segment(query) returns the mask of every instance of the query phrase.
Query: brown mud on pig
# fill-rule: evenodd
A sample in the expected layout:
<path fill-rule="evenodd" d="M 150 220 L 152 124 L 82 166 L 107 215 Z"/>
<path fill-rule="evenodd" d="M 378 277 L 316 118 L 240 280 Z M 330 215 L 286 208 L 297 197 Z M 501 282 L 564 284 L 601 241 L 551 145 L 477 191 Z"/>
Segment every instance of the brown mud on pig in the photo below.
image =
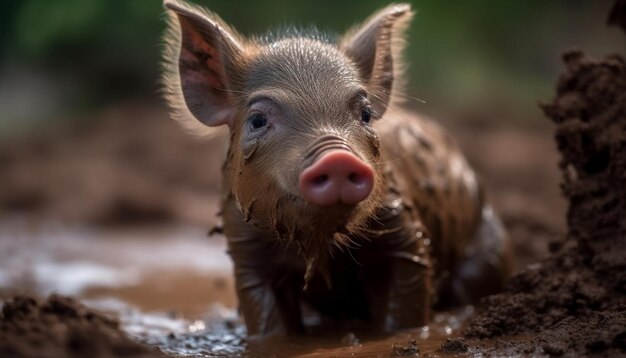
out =
<path fill-rule="evenodd" d="M 223 227 L 234 263 L 237 293 L 249 335 L 303 332 L 320 323 L 340 323 L 381 332 L 427 324 L 433 306 L 466 303 L 499 289 L 509 270 L 510 260 L 507 240 L 497 217 L 487 204 L 477 178 L 452 139 L 435 123 L 400 109 L 401 95 L 403 33 L 413 16 L 409 4 L 388 5 L 340 39 L 314 31 L 288 29 L 262 37 L 245 38 L 223 22 L 217 15 L 181 1 L 164 1 L 169 17 L 164 79 L 168 101 L 176 118 L 195 132 L 204 133 L 222 125 L 230 130 L 230 146 L 223 168 Z"/>

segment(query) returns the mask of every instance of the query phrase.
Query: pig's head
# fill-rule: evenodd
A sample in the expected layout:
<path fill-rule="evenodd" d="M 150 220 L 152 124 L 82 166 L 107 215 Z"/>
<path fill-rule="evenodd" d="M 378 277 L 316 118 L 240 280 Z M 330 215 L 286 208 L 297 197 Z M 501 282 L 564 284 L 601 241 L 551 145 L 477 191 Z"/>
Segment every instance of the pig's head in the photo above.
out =
<path fill-rule="evenodd" d="M 375 14 L 363 24 L 336 41 L 319 34 L 288 30 L 281 34 L 262 38 L 247 39 L 237 33 L 214 14 L 179 1 L 165 0 L 170 17 L 165 80 L 167 97 L 176 118 L 195 131 L 223 126 L 230 130 L 230 147 L 224 168 L 225 187 L 246 220 L 277 234 L 282 240 L 295 244 L 307 259 L 319 257 L 333 247 L 349 243 L 348 234 L 359 234 L 366 221 L 381 203 L 383 192 L 379 142 L 374 123 L 389 107 L 397 73 L 402 34 L 412 15 L 409 5 L 392 5 Z"/>

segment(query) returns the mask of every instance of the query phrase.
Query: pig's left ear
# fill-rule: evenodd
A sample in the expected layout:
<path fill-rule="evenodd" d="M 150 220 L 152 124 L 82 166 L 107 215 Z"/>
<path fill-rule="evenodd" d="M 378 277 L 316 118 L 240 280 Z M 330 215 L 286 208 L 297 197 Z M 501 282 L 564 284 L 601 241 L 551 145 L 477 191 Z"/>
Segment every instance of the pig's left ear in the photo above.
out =
<path fill-rule="evenodd" d="M 413 16 L 413 13 L 409 4 L 393 4 L 377 12 L 361 25 L 348 32 L 341 41 L 340 48 L 354 63 L 358 69 L 359 73 L 367 88 L 373 108 L 379 115 L 383 114 L 389 105 L 393 92 L 402 89 L 402 83 L 399 79 L 403 77 L 401 53 L 404 48 L 404 34 Z"/>
<path fill-rule="evenodd" d="M 168 31 L 165 37 L 166 45 L 164 56 L 164 74 L 163 78 L 165 97 L 172 111 L 172 116 L 195 134 L 215 134 L 215 128 L 224 125 L 232 126 L 235 107 L 233 100 L 233 89 L 244 65 L 244 40 L 232 29 L 216 15 L 202 8 L 177 0 L 165 0 L 164 5 L 167 10 L 168 20 Z"/>

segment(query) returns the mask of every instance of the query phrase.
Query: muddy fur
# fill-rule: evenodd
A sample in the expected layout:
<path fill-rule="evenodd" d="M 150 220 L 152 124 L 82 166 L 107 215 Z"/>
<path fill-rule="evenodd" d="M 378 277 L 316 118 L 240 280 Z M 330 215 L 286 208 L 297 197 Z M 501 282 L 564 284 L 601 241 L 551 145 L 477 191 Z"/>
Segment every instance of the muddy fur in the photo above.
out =
<path fill-rule="evenodd" d="M 249 334 L 306 331 L 302 317 L 310 313 L 344 322 L 363 321 L 373 329 L 391 330 L 428 323 L 433 301 L 447 302 L 435 293 L 445 291 L 450 303 L 466 303 L 497 288 L 508 272 L 506 239 L 497 219 L 484 201 L 479 182 L 454 142 L 436 123 L 399 109 L 402 98 L 402 51 L 404 47 L 404 34 L 413 14 L 408 4 L 391 5 L 379 11 L 342 37 L 290 30 L 269 36 L 244 39 L 214 14 L 178 1 L 165 1 L 169 16 L 164 82 L 174 116 L 190 129 L 201 123 L 211 128 L 229 127 L 231 143 L 222 169 L 224 233 L 229 240 L 229 252 L 234 262 L 238 296 Z M 299 190 L 299 174 L 331 150 L 346 150 L 374 170 L 373 189 L 366 199 L 355 205 L 338 204 L 322 207 L 308 202 Z"/>

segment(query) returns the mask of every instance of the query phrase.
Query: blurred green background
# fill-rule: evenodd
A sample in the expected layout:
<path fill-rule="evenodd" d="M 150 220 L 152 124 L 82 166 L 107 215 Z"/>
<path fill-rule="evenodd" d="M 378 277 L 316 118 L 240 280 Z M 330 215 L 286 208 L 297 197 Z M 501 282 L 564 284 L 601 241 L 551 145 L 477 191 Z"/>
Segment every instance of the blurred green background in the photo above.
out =
<path fill-rule="evenodd" d="M 560 53 L 567 48 L 580 47 L 597 56 L 624 51 L 626 40 L 618 30 L 606 28 L 605 19 L 612 1 L 555 0 L 551 1 L 453 0 L 412 0 L 417 15 L 409 32 L 408 60 L 410 81 L 409 94 L 427 103 L 414 102 L 417 109 L 427 113 L 458 113 L 505 121 L 542 122 L 536 101 L 550 98 L 555 80 L 560 70 Z M 22 1 L 1 1 L 0 8 L 0 131 L 2 137 L 49 129 L 74 117 L 89 118 L 83 114 L 123 101 L 158 101 L 158 85 L 161 37 L 164 26 L 162 4 L 156 0 L 26 0 Z M 340 33 L 387 3 L 383 0 L 315 1 L 248 0 L 244 1 L 198 0 L 196 2 L 215 11 L 244 34 L 262 33 L 276 26 L 291 24 L 303 26 L 315 24 L 322 29 Z"/>

